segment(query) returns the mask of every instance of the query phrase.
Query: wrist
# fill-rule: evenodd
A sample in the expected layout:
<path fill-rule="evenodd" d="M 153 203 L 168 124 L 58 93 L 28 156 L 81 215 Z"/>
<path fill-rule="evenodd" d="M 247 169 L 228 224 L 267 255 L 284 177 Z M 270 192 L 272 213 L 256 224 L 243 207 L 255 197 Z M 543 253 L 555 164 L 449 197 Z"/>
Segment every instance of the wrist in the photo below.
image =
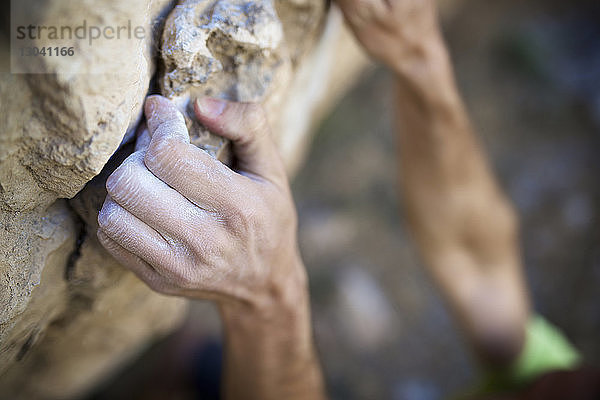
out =
<path fill-rule="evenodd" d="M 442 38 L 437 39 L 423 40 L 418 45 L 410 54 L 405 53 L 399 54 L 395 57 L 391 66 L 399 88 L 407 95 L 418 95 L 424 97 L 429 101 L 443 101 L 454 100 L 456 97 L 456 91 L 453 72 L 449 55 Z"/>
<path fill-rule="evenodd" d="M 449 63 L 449 58 L 447 49 L 441 34 L 436 34 L 429 38 L 422 38 L 417 43 L 402 46 L 399 51 L 394 52 L 388 63 L 394 74 L 399 78 L 411 79 L 412 80 L 422 77 L 436 77 L 445 72 L 446 67 Z"/>
<path fill-rule="evenodd" d="M 225 304 L 220 304 L 220 311 L 224 327 L 226 378 L 226 386 L 225 398 L 272 399 L 300 399 L 307 398 L 322 399 L 324 391 L 322 378 L 312 336 L 309 301 L 306 280 L 293 279 L 294 285 L 285 286 L 285 292 L 268 296 L 269 300 L 244 306 Z M 275 293 L 284 290 L 284 286 L 277 286 Z M 250 361 L 252 366 L 248 369 Z"/>
<path fill-rule="evenodd" d="M 283 320 L 289 321 L 308 317 L 309 302 L 307 276 L 303 263 L 297 251 L 288 261 L 279 263 L 273 267 L 273 276 L 261 287 L 256 290 L 252 298 L 242 302 L 224 302 L 219 305 L 224 325 L 237 325 L 237 328 L 247 328 L 257 324 L 263 325 L 276 324 Z"/>
<path fill-rule="evenodd" d="M 469 125 L 463 102 L 456 86 L 452 65 L 446 48 L 441 37 L 439 41 L 433 41 L 423 42 L 422 49 L 416 56 L 397 61 L 394 68 L 396 88 L 396 97 L 401 117 L 414 122 L 415 118 L 420 121 L 427 121 L 428 127 L 427 132 L 436 132 L 440 131 L 449 132 L 463 132 Z"/>

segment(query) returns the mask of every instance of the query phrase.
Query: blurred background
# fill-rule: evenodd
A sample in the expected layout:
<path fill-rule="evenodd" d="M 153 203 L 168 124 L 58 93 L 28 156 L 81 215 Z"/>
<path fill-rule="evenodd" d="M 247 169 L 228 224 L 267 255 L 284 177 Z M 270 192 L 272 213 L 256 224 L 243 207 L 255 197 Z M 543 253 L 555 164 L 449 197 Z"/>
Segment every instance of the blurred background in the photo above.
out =
<path fill-rule="evenodd" d="M 592 365 L 600 365 L 600 178 L 600 6 L 597 1 L 536 1 L 468 1 L 445 27 L 459 86 L 501 183 L 521 215 L 521 244 L 534 308 L 562 330 Z M 392 114 L 392 77 L 383 68 L 370 69 L 318 129 L 310 155 L 292 185 L 299 213 L 301 250 L 310 275 L 315 335 L 332 399 L 443 399 L 475 383 L 478 369 L 439 295 L 426 275 L 406 230 L 397 189 Z M 180 398 L 209 398 L 219 376 L 220 348 L 218 318 L 208 303 L 193 303 L 186 327 L 152 348 L 92 398 Z M 158 375 L 162 384 L 156 388 Z"/>

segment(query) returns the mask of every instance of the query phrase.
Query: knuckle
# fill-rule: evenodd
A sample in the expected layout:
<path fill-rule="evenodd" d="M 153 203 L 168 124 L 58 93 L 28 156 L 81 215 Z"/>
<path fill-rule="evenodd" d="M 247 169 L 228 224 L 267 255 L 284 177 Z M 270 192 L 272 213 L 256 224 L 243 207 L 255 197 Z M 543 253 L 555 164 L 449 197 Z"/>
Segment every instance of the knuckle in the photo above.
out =
<path fill-rule="evenodd" d="M 188 136 L 188 133 L 184 118 L 178 111 L 175 115 L 157 122 L 154 129 L 153 134 L 153 138 L 156 137 L 163 139 L 172 138 L 177 138 L 181 140 L 187 136 Z"/>
<path fill-rule="evenodd" d="M 223 254 L 223 244 L 226 243 L 224 235 L 219 231 L 215 231 L 208 235 L 199 235 L 190 245 L 191 252 L 194 260 L 193 265 L 199 265 L 212 266 L 217 265 Z"/>
<path fill-rule="evenodd" d="M 256 210 L 254 206 L 249 206 L 248 204 L 232 207 L 229 211 L 226 218 L 227 226 L 232 233 L 237 236 L 242 237 L 248 236 L 257 223 L 260 219 L 257 216 Z"/>
<path fill-rule="evenodd" d="M 149 122 L 153 130 L 153 136 L 157 134 L 164 135 L 171 135 L 181 130 L 182 127 L 185 127 L 185 120 L 182 114 L 178 111 L 173 109 L 165 110 L 163 108 L 162 112 L 155 112 L 151 118 Z"/>
<path fill-rule="evenodd" d="M 196 282 L 191 264 L 184 258 L 179 255 L 175 255 L 169 260 L 165 260 L 160 269 L 167 283 L 174 288 L 181 288 L 190 289 L 196 286 Z"/>

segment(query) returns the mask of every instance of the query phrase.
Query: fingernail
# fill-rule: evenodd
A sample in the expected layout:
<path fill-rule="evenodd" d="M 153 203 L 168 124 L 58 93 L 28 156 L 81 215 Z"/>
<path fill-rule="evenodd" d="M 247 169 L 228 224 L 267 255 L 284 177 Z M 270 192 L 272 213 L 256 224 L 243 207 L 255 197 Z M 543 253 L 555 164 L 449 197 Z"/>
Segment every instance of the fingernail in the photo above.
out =
<path fill-rule="evenodd" d="M 151 118 L 156 108 L 156 99 L 153 97 L 148 97 L 146 100 L 145 108 L 145 112 L 147 119 Z"/>
<path fill-rule="evenodd" d="M 206 97 L 196 99 L 196 104 L 201 114 L 208 117 L 216 117 L 222 114 L 226 105 L 226 102 L 219 99 Z"/>

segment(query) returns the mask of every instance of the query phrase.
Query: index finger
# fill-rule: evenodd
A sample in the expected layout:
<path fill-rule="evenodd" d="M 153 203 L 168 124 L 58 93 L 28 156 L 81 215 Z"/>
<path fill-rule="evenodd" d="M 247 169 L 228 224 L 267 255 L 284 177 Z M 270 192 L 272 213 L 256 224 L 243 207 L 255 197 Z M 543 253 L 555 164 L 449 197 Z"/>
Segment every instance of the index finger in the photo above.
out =
<path fill-rule="evenodd" d="M 174 103 L 161 96 L 152 96 L 147 99 L 146 112 L 151 140 L 144 157 L 144 164 L 152 174 L 198 206 L 205 209 L 215 210 L 239 195 L 233 193 L 233 187 L 240 187 L 241 182 L 234 183 L 236 177 L 233 171 L 219 161 L 213 158 L 205 151 L 195 146 L 190 144 L 188 131 L 183 117 Z"/>

